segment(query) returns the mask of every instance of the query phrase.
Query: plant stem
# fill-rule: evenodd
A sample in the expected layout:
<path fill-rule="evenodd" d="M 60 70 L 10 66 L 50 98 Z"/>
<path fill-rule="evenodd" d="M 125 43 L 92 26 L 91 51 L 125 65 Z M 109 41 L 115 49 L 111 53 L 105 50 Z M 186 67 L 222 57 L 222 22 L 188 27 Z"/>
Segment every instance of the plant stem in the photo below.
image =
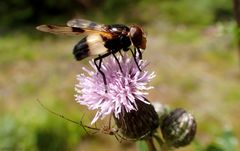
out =
<path fill-rule="evenodd" d="M 169 151 L 170 149 L 166 143 L 162 141 L 164 140 L 160 139 L 162 138 L 157 135 L 154 135 L 154 137 L 160 146 L 160 150 L 163 151 Z"/>
<path fill-rule="evenodd" d="M 163 145 L 162 143 L 161 150 L 162 151 L 169 151 L 169 149 L 168 145 L 164 143 Z"/>
<path fill-rule="evenodd" d="M 154 145 L 153 140 L 152 138 L 148 139 L 145 140 L 148 146 L 148 150 L 151 151 L 157 151 Z"/>
<path fill-rule="evenodd" d="M 233 4 L 233 10 L 235 17 L 235 19 L 237 23 L 237 37 L 236 35 L 238 53 L 239 65 L 240 67 L 240 32 L 239 34 L 240 28 L 240 0 L 232 0 Z"/>

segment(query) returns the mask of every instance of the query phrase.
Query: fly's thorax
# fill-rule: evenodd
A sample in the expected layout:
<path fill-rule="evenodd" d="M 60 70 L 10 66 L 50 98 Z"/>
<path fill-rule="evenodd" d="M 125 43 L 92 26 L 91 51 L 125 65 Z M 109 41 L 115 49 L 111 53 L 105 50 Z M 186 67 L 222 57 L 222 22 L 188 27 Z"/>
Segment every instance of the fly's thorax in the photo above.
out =
<path fill-rule="evenodd" d="M 108 25 L 108 29 L 111 33 L 119 35 L 127 35 L 128 34 L 130 30 L 129 27 L 125 26 L 127 25 L 119 24 L 111 24 L 113 25 Z"/>
<path fill-rule="evenodd" d="M 121 49 L 125 49 L 129 47 L 130 47 L 131 43 L 131 41 L 128 35 L 129 31 L 130 31 L 129 27 L 126 26 L 122 24 L 112 24 L 107 26 L 109 32 L 110 31 L 112 33 L 113 37 L 112 39 L 109 39 L 106 41 L 104 46 L 109 49 L 112 50 L 119 51 Z"/>
<path fill-rule="evenodd" d="M 124 35 L 120 35 L 110 40 L 106 41 L 104 46 L 110 50 L 114 50 L 118 51 L 118 50 L 130 47 L 131 43 L 130 38 Z"/>

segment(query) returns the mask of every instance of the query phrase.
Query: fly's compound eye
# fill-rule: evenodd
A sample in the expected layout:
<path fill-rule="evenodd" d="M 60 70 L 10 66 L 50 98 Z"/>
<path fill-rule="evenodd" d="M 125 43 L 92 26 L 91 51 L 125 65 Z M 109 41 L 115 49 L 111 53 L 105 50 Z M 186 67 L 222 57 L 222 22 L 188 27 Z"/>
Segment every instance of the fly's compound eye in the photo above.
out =
<path fill-rule="evenodd" d="M 141 28 L 137 26 L 132 26 L 130 29 L 130 38 L 134 46 L 138 48 L 145 49 L 146 47 L 146 37 L 145 37 L 143 32 Z"/>

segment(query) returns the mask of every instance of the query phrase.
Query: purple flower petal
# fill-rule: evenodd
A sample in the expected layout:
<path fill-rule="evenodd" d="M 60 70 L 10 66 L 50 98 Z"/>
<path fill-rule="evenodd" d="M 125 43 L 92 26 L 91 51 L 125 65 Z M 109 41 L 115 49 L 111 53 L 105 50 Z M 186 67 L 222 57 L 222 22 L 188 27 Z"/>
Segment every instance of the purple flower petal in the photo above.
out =
<path fill-rule="evenodd" d="M 137 60 L 142 72 L 140 72 L 133 58 L 129 58 L 126 53 L 123 57 L 119 56 L 118 55 L 118 59 L 122 68 L 123 72 L 120 71 L 119 66 L 117 62 L 114 57 L 104 58 L 102 64 L 101 69 L 104 73 L 106 78 L 108 91 L 105 94 L 105 87 L 102 75 L 98 73 L 98 71 L 93 62 L 93 60 L 89 62 L 93 69 L 94 70 L 90 70 L 83 67 L 83 70 L 89 75 L 81 74 L 77 75 L 78 82 L 75 86 L 75 90 L 77 94 L 75 96 L 76 101 L 82 105 L 86 105 L 89 110 L 98 110 L 94 118 L 90 124 L 94 124 L 98 119 L 102 119 L 106 116 L 113 113 L 117 119 L 123 108 L 127 113 L 133 110 L 137 110 L 136 100 L 149 104 L 144 98 L 148 94 L 147 91 L 154 87 L 148 86 L 149 82 L 155 77 L 155 72 L 150 73 L 147 71 L 145 71 L 146 66 L 148 65 L 146 61 L 142 60 Z"/>

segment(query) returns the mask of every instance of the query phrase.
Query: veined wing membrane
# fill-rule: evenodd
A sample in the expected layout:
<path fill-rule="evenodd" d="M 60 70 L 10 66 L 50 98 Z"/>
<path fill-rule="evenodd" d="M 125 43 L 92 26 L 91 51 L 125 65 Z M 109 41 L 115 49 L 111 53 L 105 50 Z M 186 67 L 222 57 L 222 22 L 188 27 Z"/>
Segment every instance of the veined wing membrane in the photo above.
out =
<path fill-rule="evenodd" d="M 99 34 L 108 39 L 112 38 L 112 34 L 107 32 L 93 29 L 80 27 L 68 27 L 64 26 L 48 25 L 41 25 L 36 27 L 38 31 L 39 30 L 45 32 L 53 33 L 54 34 L 70 35 L 74 35 L 87 34 L 87 35 L 94 34 Z"/>
<path fill-rule="evenodd" d="M 67 26 L 75 28 L 79 28 L 85 30 L 86 32 L 93 33 L 98 33 L 109 39 L 110 39 L 114 36 L 107 30 L 106 26 L 107 27 L 106 25 L 102 24 L 98 24 L 98 23 L 83 19 L 73 19 L 67 22 Z"/>
<path fill-rule="evenodd" d="M 105 28 L 106 25 L 102 24 L 99 24 L 88 20 L 82 19 L 73 19 L 67 22 L 67 26 L 72 27 L 86 29 L 99 31 L 103 32 L 107 32 Z"/>
<path fill-rule="evenodd" d="M 44 32 L 47 32 L 55 34 L 71 35 L 79 35 L 85 32 L 83 29 L 70 27 L 61 26 L 51 25 L 39 25 L 41 26 L 37 26 L 36 29 Z"/>

